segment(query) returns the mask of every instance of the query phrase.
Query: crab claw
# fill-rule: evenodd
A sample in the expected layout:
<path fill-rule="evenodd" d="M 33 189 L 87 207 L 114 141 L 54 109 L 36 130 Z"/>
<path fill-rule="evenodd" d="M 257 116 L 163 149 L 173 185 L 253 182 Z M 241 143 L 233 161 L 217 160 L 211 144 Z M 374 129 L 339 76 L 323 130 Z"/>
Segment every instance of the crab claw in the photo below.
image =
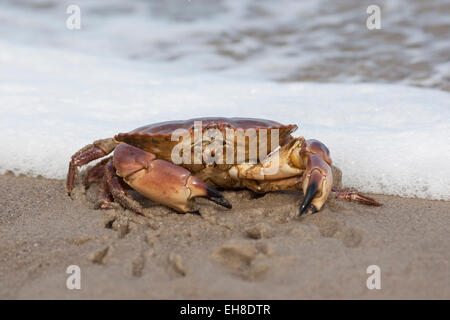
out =
<path fill-rule="evenodd" d="M 327 199 L 330 192 L 333 180 L 331 168 L 320 156 L 311 153 L 308 158 L 308 164 L 303 176 L 302 186 L 304 194 L 304 198 L 299 210 L 300 215 L 306 212 L 309 213 L 315 213 L 320 210 Z"/>
<path fill-rule="evenodd" d="M 139 193 L 156 202 L 172 208 L 179 212 L 188 212 L 193 211 L 193 204 L 191 200 L 195 197 L 204 197 L 214 202 L 227 208 L 231 208 L 231 204 L 226 200 L 220 192 L 208 185 L 200 179 L 194 176 L 187 170 L 166 160 L 156 159 L 154 155 L 133 146 L 126 144 L 119 144 L 114 153 L 114 166 L 118 175 L 122 177 L 126 183 Z"/>
<path fill-rule="evenodd" d="M 190 176 L 187 181 L 186 186 L 190 189 L 191 193 L 191 198 L 198 196 L 204 197 L 226 208 L 231 209 L 232 207 L 231 203 L 216 189 L 208 185 L 200 179 L 194 176 Z"/>
<path fill-rule="evenodd" d="M 318 211 L 316 207 L 312 204 L 311 203 L 317 193 L 318 190 L 317 183 L 313 182 L 314 183 L 309 184 L 305 193 L 303 202 L 299 209 L 299 213 L 300 215 L 306 212 L 309 207 L 309 212 L 307 212 L 312 214 L 317 212 Z"/>

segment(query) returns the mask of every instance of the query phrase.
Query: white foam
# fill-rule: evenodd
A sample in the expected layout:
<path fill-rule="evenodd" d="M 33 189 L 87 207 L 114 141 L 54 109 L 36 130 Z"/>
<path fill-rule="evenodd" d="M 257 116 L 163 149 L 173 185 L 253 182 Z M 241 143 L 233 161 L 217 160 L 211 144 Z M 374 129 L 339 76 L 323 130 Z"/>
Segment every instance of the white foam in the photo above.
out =
<path fill-rule="evenodd" d="M 0 38 L 36 46 L 41 45 L 93 54 L 175 64 L 182 62 L 183 68 L 189 68 L 191 73 L 200 73 L 213 70 L 243 75 L 256 74 L 265 79 L 313 81 L 326 82 L 390 82 L 448 89 L 449 70 L 447 65 L 450 42 L 446 32 L 450 20 L 450 16 L 445 10 L 446 0 L 423 1 L 419 0 L 382 0 L 376 3 L 382 8 L 382 33 L 366 29 L 366 10 L 369 3 L 357 0 L 338 1 L 318 0 L 279 0 L 275 1 L 229 0 L 216 1 L 204 0 L 187 1 L 177 0 L 152 1 L 132 0 L 77 0 L 75 4 L 81 7 L 81 30 L 68 30 L 65 25 L 67 17 L 66 10 L 70 2 L 57 0 L 37 0 L 27 1 L 7 0 L 0 2 Z"/>
<path fill-rule="evenodd" d="M 154 122 L 203 116 L 241 116 L 269 118 L 285 123 L 297 123 L 300 128 L 296 134 L 319 139 L 329 146 L 335 164 L 343 170 L 345 187 L 354 187 L 362 191 L 421 198 L 450 200 L 450 146 L 450 94 L 436 90 L 413 88 L 397 85 L 365 84 L 327 84 L 299 83 L 287 84 L 206 74 L 191 75 L 172 68 L 45 49 L 37 49 L 0 42 L 0 129 L 2 133 L 0 157 L 0 172 L 10 171 L 34 176 L 39 175 L 51 178 L 64 178 L 71 153 L 96 139 L 110 137 L 119 132 L 126 132 L 139 126 Z"/>

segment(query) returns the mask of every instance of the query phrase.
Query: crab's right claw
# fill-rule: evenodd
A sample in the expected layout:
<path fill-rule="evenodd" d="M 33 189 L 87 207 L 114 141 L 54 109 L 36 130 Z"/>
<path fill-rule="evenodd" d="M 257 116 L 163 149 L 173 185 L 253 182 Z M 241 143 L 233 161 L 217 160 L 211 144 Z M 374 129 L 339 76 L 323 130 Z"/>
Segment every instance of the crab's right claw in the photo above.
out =
<path fill-rule="evenodd" d="M 204 197 L 226 208 L 231 209 L 232 207 L 231 203 L 216 189 L 208 185 L 202 180 L 194 176 L 189 176 L 186 186 L 190 189 L 191 193 L 190 198 L 197 197 L 197 196 Z"/>
<path fill-rule="evenodd" d="M 198 178 L 192 175 L 189 171 L 182 167 L 161 159 L 155 159 L 155 155 L 151 154 L 133 146 L 125 144 L 119 144 L 116 149 L 114 155 L 114 166 L 118 175 L 123 178 L 126 183 L 141 194 L 154 201 L 172 208 L 179 212 L 188 212 L 195 211 L 192 199 L 196 197 L 204 197 L 218 204 L 227 208 L 231 208 L 231 204 L 225 199 L 221 193 Z"/>
<path fill-rule="evenodd" d="M 321 157 L 315 154 L 310 154 L 308 158 L 308 164 L 303 176 L 302 186 L 304 194 L 304 198 L 299 210 L 299 214 L 301 215 L 305 213 L 315 213 L 320 210 L 327 199 L 332 187 L 333 179 L 331 168 Z"/>

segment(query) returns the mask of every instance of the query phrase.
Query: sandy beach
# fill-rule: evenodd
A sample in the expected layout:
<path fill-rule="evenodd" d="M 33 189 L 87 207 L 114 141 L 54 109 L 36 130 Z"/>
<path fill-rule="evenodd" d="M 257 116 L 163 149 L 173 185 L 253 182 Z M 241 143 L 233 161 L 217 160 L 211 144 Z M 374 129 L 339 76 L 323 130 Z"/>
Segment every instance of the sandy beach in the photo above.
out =
<path fill-rule="evenodd" d="M 320 213 L 311 216 L 297 217 L 296 212 L 302 196 L 297 193 L 272 193 L 256 199 L 249 191 L 227 191 L 223 194 L 234 204 L 231 211 L 199 199 L 200 214 L 178 214 L 166 208 L 144 201 L 146 218 L 121 209 L 105 211 L 93 210 L 93 204 L 96 194 L 96 185 L 88 189 L 78 186 L 73 200 L 67 196 L 63 181 L 6 174 L 0 176 L 0 298 L 53 299 L 105 298 L 140 299 L 341 299 L 349 298 L 366 299 L 417 299 L 450 299 L 450 202 L 421 200 L 379 195 L 371 195 L 383 203 L 383 207 L 371 207 L 331 199 Z M 69 265 L 78 265 L 81 269 L 81 290 L 66 289 L 66 270 Z M 367 275 L 366 270 L 369 265 L 378 265 L 381 270 L 381 289 L 369 290 L 366 286 Z"/>
<path fill-rule="evenodd" d="M 274 1 L 238 0 L 203 1 L 79 0 L 75 3 L 56 0 L 0 1 L 0 127 L 2 134 L 0 161 L 0 299 L 450 299 L 450 123 L 450 1 L 394 0 L 372 3 L 357 1 L 284 0 Z M 304 196 L 299 192 L 277 192 L 259 196 L 247 190 L 222 192 L 234 207 L 230 211 L 204 199 L 197 199 L 199 213 L 180 214 L 132 193 L 145 207 L 143 216 L 124 209 L 94 210 L 99 185 L 81 186 L 83 170 L 71 198 L 67 194 L 64 180 L 72 154 L 85 145 L 154 123 L 202 117 L 238 117 L 259 118 L 299 126 L 293 136 L 321 140 L 330 152 L 333 165 L 342 169 L 333 173 L 335 187 L 342 185 L 363 192 L 384 204 L 380 207 L 371 207 L 330 197 L 319 213 L 298 217 L 298 209 Z M 66 285 L 71 265 L 81 269 L 81 289 L 70 290 Z M 366 281 L 376 275 L 369 272 L 374 266 L 380 270 L 381 289 L 369 289 Z M 302 165 L 291 166 L 298 175 Z"/>

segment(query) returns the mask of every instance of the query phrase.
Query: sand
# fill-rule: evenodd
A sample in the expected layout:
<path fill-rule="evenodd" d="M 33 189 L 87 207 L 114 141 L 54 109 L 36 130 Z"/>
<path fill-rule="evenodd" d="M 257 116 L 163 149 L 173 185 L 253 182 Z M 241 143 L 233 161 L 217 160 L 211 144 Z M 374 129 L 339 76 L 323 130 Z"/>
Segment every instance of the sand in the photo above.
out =
<path fill-rule="evenodd" d="M 421 200 L 379 195 L 371 195 L 383 203 L 383 207 L 371 207 L 331 199 L 320 213 L 299 218 L 295 215 L 302 196 L 296 192 L 272 193 L 256 199 L 249 191 L 223 192 L 233 205 L 233 210 L 227 210 L 205 200 L 199 200 L 200 214 L 179 214 L 149 202 L 145 202 L 147 217 L 137 216 L 128 211 L 119 210 L 99 211 L 93 209 L 96 185 L 85 191 L 79 185 L 72 200 L 66 194 L 63 181 L 6 174 L 0 176 L 0 298 L 7 299 L 77 299 L 81 298 L 160 299 L 342 299 L 350 298 L 365 299 L 425 298 L 450 299 L 450 202 Z M 81 269 L 81 290 L 66 289 L 67 270 L 68 265 L 78 265 Z M 381 289 L 369 290 L 365 283 L 370 275 L 365 272 L 369 265 L 379 265 L 381 272 Z"/>

